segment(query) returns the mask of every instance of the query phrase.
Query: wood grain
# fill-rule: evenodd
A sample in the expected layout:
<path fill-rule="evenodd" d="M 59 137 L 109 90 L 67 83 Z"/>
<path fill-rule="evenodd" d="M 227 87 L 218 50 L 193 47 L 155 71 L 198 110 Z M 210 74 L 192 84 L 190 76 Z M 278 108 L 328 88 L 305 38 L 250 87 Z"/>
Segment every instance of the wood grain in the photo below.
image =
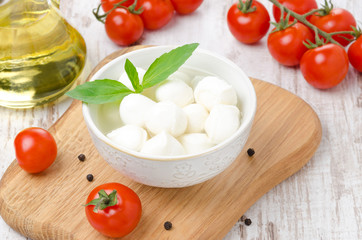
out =
<path fill-rule="evenodd" d="M 105 239 L 88 224 L 85 217 L 83 205 L 88 193 L 96 186 L 106 182 L 120 182 L 134 189 L 140 197 L 143 205 L 143 215 L 137 229 L 123 239 L 222 239 L 244 212 L 264 194 L 276 185 L 297 171 L 308 162 L 318 147 L 321 137 L 321 124 L 315 112 L 301 99 L 287 91 L 276 86 L 259 80 L 252 79 L 257 94 L 258 106 L 253 127 L 245 148 L 234 163 L 220 175 L 204 183 L 181 189 L 166 189 L 150 187 L 136 183 L 115 171 L 100 157 L 92 144 L 82 117 L 80 101 L 75 101 L 68 110 L 50 129 L 58 144 L 58 156 L 54 164 L 47 170 L 39 174 L 29 174 L 21 170 L 14 160 L 5 173 L 0 183 L 0 214 L 9 225 L 22 234 L 33 239 Z M 105 59 L 96 67 L 92 74 L 111 59 L 123 53 L 144 47 L 144 45 L 118 51 Z M 164 231 L 163 226 L 164 221 L 172 221 L 174 228 L 170 231 Z M 248 157 L 245 150 L 251 146 L 257 151 L 253 157 Z M 87 157 L 85 162 L 77 161 L 77 155 L 83 152 Z M 85 179 L 88 172 L 96 176 L 94 181 L 90 183 Z"/>

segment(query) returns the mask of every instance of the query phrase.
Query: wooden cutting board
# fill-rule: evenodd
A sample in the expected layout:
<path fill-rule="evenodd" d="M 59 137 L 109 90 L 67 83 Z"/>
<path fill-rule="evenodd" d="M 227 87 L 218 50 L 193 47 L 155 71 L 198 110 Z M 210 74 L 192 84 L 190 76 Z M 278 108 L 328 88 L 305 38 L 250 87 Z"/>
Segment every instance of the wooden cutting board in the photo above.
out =
<path fill-rule="evenodd" d="M 133 189 L 140 197 L 143 207 L 143 213 L 140 223 L 132 233 L 122 239 L 181 239 L 222 239 L 247 209 L 272 188 L 302 168 L 314 154 L 321 140 L 321 125 L 317 115 L 308 104 L 298 97 L 274 85 L 256 79 L 252 79 L 257 95 L 258 106 L 252 130 L 244 149 L 233 164 L 217 177 L 196 186 L 178 189 L 165 189 L 146 186 L 132 181 L 114 170 L 100 157 L 92 143 L 82 116 L 81 102 L 75 100 L 67 112 L 49 129 L 58 143 L 58 157 L 50 168 L 40 174 L 27 174 L 14 161 L 4 174 L 0 183 L 0 214 L 11 227 L 25 236 L 35 239 L 77 239 L 81 240 L 106 239 L 89 225 L 85 216 L 83 205 L 89 192 L 97 185 L 113 181 L 122 183 Z M 120 55 L 147 46 L 135 46 L 115 52 L 100 63 L 91 74 L 112 59 Z M 164 221 L 172 221 L 173 229 L 167 232 L 163 227 Z M 250 147 L 255 149 L 256 153 L 252 158 L 245 153 Z M 87 156 L 85 162 L 80 162 L 77 157 L 81 152 Z M 85 176 L 91 172 L 94 176 L 93 182 L 88 182 Z"/>

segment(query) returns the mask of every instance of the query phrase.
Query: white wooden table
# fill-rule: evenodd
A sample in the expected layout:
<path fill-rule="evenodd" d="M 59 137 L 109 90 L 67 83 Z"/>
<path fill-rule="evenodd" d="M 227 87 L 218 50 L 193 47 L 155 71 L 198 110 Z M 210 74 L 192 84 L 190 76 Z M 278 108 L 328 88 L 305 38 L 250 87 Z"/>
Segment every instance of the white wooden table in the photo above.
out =
<path fill-rule="evenodd" d="M 244 45 L 236 41 L 227 28 L 226 17 L 227 12 L 234 0 L 206 0 L 195 13 L 185 16 L 176 15 L 166 27 L 156 31 L 146 31 L 139 43 L 156 45 L 169 44 L 181 44 L 199 41 L 201 48 L 211 50 L 232 60 L 250 76 L 270 82 L 286 89 L 299 96 L 312 105 L 319 116 L 323 127 L 323 135 L 321 144 L 315 155 L 303 169 L 271 190 L 250 208 L 245 215 L 252 220 L 252 225 L 246 227 L 241 221 L 237 222 L 227 235 L 224 240 L 251 239 L 362 239 L 362 75 L 351 68 L 344 82 L 333 89 L 322 91 L 315 89 L 306 83 L 298 68 L 289 68 L 281 66 L 269 55 L 266 44 L 266 37 L 256 45 Z M 0 156 L 0 178 L 14 158 L 13 140 L 17 132 L 27 127 L 34 126 L 48 128 L 64 113 L 71 103 L 70 98 L 45 106 L 28 110 L 15 110 L 0 108 L 0 148 L 2 152 Z M 108 39 L 101 23 L 94 18 L 91 12 L 100 0 L 77 1 L 73 0 L 61 0 L 61 11 L 66 19 L 79 30 L 85 39 L 88 51 L 88 71 L 107 55 L 120 48 Z M 362 0 L 334 0 L 335 6 L 345 8 L 352 12 L 361 27 L 362 23 Z M 26 239 L 13 230 L 0 218 L 0 239 Z M 271 14 L 272 4 L 265 0 L 261 0 Z M 319 4 L 324 2 L 319 0 Z"/>

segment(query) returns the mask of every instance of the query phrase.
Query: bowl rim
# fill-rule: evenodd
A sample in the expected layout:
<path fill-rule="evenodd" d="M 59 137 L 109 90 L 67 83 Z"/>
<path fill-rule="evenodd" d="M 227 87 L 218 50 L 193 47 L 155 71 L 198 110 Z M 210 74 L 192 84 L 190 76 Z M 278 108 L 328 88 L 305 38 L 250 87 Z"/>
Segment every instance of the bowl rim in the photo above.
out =
<path fill-rule="evenodd" d="M 244 72 L 244 71 L 233 62 L 227 58 L 211 51 L 198 47 L 193 54 L 198 52 L 209 55 L 220 60 L 233 67 L 242 77 L 248 88 L 247 90 L 250 96 L 251 108 L 251 113 L 242 122 L 237 131 L 231 136 L 220 143 L 199 153 L 193 154 L 187 154 L 172 156 L 150 155 L 135 151 L 116 144 L 98 129 L 90 115 L 88 103 L 82 102 L 82 107 L 83 117 L 89 130 L 100 140 L 107 145 L 123 153 L 139 159 L 151 161 L 155 161 L 170 162 L 188 160 L 201 157 L 205 155 L 209 155 L 222 149 L 232 142 L 248 128 L 248 126 L 252 124 L 256 111 L 257 105 L 257 100 L 254 87 L 249 77 Z M 181 45 L 164 45 L 160 46 L 152 46 L 145 48 L 139 49 L 129 52 L 117 57 L 104 65 L 99 69 L 94 74 L 88 81 L 93 81 L 111 65 L 118 61 L 136 53 L 138 54 L 142 54 L 142 52 L 153 51 L 156 49 L 165 50 L 171 50 Z"/>

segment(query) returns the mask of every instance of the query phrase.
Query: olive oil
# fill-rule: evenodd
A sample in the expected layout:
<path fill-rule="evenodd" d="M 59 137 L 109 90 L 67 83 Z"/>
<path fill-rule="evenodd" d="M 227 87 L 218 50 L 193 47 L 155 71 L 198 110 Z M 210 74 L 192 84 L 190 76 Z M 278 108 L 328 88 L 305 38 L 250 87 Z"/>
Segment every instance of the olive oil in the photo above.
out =
<path fill-rule="evenodd" d="M 61 17 L 57 9 L 45 0 L 6 0 L 2 4 L 0 0 L 0 105 L 8 107 L 19 108 L 31 107 L 52 101 L 59 97 L 69 90 L 83 69 L 85 62 L 86 48 L 84 40 L 78 32 Z"/>

